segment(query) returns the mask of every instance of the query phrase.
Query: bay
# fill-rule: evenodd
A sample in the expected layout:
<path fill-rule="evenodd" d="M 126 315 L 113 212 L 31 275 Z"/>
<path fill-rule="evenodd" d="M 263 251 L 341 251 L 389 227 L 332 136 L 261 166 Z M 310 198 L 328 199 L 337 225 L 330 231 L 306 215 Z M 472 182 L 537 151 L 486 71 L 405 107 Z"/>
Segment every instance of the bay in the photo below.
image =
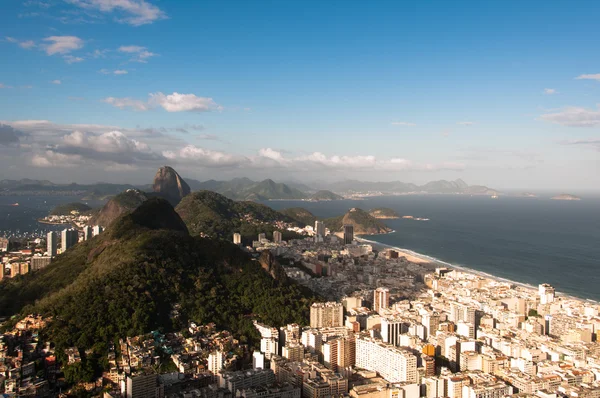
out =
<path fill-rule="evenodd" d="M 551 283 L 559 291 L 587 299 L 600 300 L 600 197 L 587 197 L 580 201 L 562 201 L 543 198 L 503 197 L 492 199 L 488 197 L 441 195 L 406 195 L 387 197 L 375 197 L 364 200 L 348 200 L 325 202 L 287 201 L 270 201 L 264 203 L 276 209 L 291 207 L 304 207 L 320 218 L 332 217 L 345 213 L 349 208 L 359 207 L 365 210 L 378 207 L 386 207 L 396 210 L 399 214 L 430 219 L 426 222 L 408 219 L 382 220 L 393 229 L 395 233 L 366 237 L 370 240 L 416 252 L 453 265 L 460 266 L 506 279 L 535 286 L 541 283 Z"/>

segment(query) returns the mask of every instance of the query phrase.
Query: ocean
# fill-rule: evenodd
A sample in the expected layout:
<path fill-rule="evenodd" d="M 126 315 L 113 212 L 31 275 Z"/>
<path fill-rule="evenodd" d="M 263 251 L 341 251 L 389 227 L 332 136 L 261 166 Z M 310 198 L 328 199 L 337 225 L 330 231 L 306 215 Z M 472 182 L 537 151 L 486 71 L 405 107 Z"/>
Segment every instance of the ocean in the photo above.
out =
<path fill-rule="evenodd" d="M 365 210 L 378 207 L 392 208 L 400 214 L 429 219 L 429 221 L 419 221 L 411 219 L 382 220 L 396 232 L 389 234 L 364 237 L 370 240 L 392 246 L 410 250 L 440 262 L 463 267 L 513 281 L 536 286 L 540 283 L 549 283 L 559 291 L 578 297 L 600 301 L 600 197 L 585 197 L 580 201 L 560 201 L 543 198 L 503 197 L 498 198 L 443 195 L 408 195 L 388 197 L 376 197 L 363 200 L 349 200 L 326 202 L 284 201 L 270 201 L 264 203 L 276 209 L 291 207 L 303 207 L 319 217 L 325 218 L 342 214 L 352 207 L 359 207 Z"/>
<path fill-rule="evenodd" d="M 81 201 L 79 197 L 63 196 L 0 196 L 0 237 L 22 237 L 39 236 L 49 231 L 63 230 L 66 226 L 43 224 L 36 221 L 47 215 L 56 205 L 74 202 L 80 202 L 87 203 L 93 207 L 102 205 L 103 202 L 97 201 Z M 14 205 L 18 202 L 18 206 Z"/>

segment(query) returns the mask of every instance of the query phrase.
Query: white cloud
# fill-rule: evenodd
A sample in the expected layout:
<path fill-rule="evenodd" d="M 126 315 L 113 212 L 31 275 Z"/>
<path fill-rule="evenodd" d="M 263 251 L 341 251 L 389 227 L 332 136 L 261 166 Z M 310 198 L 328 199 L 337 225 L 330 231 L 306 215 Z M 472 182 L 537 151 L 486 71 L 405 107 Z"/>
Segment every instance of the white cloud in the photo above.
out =
<path fill-rule="evenodd" d="M 149 99 L 145 101 L 133 99 L 128 97 L 124 98 L 108 97 L 102 101 L 122 109 L 130 108 L 139 111 L 145 111 L 157 107 L 161 107 L 168 112 L 207 112 L 215 110 L 219 111 L 223 109 L 220 105 L 216 104 L 212 98 L 204 97 L 199 97 L 193 94 L 180 94 L 176 92 L 167 95 L 160 92 L 149 94 Z M 109 72 L 101 69 L 101 73 L 105 73 Z"/>
<path fill-rule="evenodd" d="M 56 79 L 56 80 L 51 81 L 51 83 L 56 85 L 60 85 L 62 84 L 61 80 Z"/>
<path fill-rule="evenodd" d="M 136 26 L 153 23 L 154 21 L 166 18 L 166 14 L 158 7 L 144 0 L 66 0 L 71 3 L 82 8 L 100 11 L 101 12 L 110 13 L 115 11 L 125 15 L 121 17 L 117 17 L 117 22 L 125 23 Z"/>
<path fill-rule="evenodd" d="M 206 112 L 214 110 L 220 110 L 223 108 L 216 104 L 212 98 L 204 97 L 199 97 L 193 94 L 180 94 L 176 92 L 167 96 L 159 91 L 158 93 L 150 94 L 149 104 L 157 105 L 169 112 L 181 112 L 185 111 L 202 112 Z"/>
<path fill-rule="evenodd" d="M 239 156 L 219 151 L 216 151 L 191 145 L 188 145 L 176 151 L 164 151 L 163 156 L 170 160 L 176 161 L 178 160 L 191 163 L 198 166 L 207 167 L 224 167 L 237 168 L 245 165 L 249 165 L 250 161 L 249 159 L 243 156 Z"/>
<path fill-rule="evenodd" d="M 131 60 L 136 62 L 147 63 L 147 59 L 152 57 L 158 55 L 147 50 L 147 48 L 145 47 L 133 45 L 123 46 L 119 47 L 118 51 L 124 53 L 132 54 L 134 56 Z"/>
<path fill-rule="evenodd" d="M 9 88 L 11 87 L 9 86 L 4 85 L 6 84 L 0 83 L 0 84 L 0 89 Z"/>
<path fill-rule="evenodd" d="M 558 92 L 554 89 L 550 88 L 545 88 L 544 90 L 544 94 L 548 95 L 552 95 L 557 93 Z"/>
<path fill-rule="evenodd" d="M 134 165 L 138 163 L 152 162 L 150 163 L 162 162 L 165 158 L 161 155 L 152 151 L 146 143 L 130 138 L 122 132 L 118 130 L 100 133 L 83 132 L 76 130 L 62 136 L 55 144 L 49 145 L 43 150 L 35 152 L 32 158 L 32 164 L 39 167 L 58 166 L 68 167 L 81 164 L 90 165 L 96 164 L 113 171 L 117 165 Z"/>
<path fill-rule="evenodd" d="M 416 126 L 416 124 L 415 123 L 405 122 L 392 122 L 391 125 L 398 126 Z"/>
<path fill-rule="evenodd" d="M 126 70 L 116 70 L 112 71 L 112 72 L 106 69 L 102 69 L 98 71 L 98 72 L 105 75 L 113 74 L 116 75 L 123 75 L 128 74 L 128 71 Z"/>
<path fill-rule="evenodd" d="M 5 39 L 7 42 L 14 43 L 20 46 L 21 48 L 26 49 L 31 49 L 35 47 L 36 45 L 34 41 L 30 40 L 19 40 L 15 38 L 6 36 Z"/>
<path fill-rule="evenodd" d="M 578 80 L 593 80 L 600 81 L 600 73 L 596 74 L 583 74 L 575 78 Z"/>
<path fill-rule="evenodd" d="M 70 134 L 64 136 L 63 140 L 66 145 L 73 147 L 93 149 L 99 152 L 111 152 L 115 153 L 132 152 L 149 152 L 150 149 L 148 145 L 137 140 L 130 139 L 123 133 L 119 131 L 114 131 L 98 134 L 83 132 L 79 131 L 75 131 Z"/>
<path fill-rule="evenodd" d="M 99 50 L 101 49 L 96 49 L 91 55 L 92 57 L 97 59 L 100 58 L 104 58 L 106 57 L 106 53 L 110 51 L 107 49 Z"/>
<path fill-rule="evenodd" d="M 36 46 L 35 42 L 31 40 L 25 40 L 27 41 L 23 41 L 19 42 L 19 46 L 22 48 L 26 49 L 30 49 Z"/>
<path fill-rule="evenodd" d="M 133 110 L 140 111 L 148 111 L 149 107 L 148 103 L 140 100 L 136 100 L 128 97 L 122 98 L 108 97 L 102 101 L 120 109 L 125 109 L 129 108 Z"/>
<path fill-rule="evenodd" d="M 404 158 L 379 159 L 371 155 L 329 155 L 319 152 L 314 152 L 306 155 L 292 156 L 271 148 L 261 148 L 256 155 L 245 156 L 216 151 L 192 145 L 188 145 L 178 150 L 163 151 L 163 156 L 173 162 L 184 163 L 192 167 L 205 167 L 239 169 L 283 169 L 291 172 L 326 171 L 387 171 L 391 172 L 408 170 L 415 171 L 462 170 L 466 167 L 462 163 L 418 164 Z"/>
<path fill-rule="evenodd" d="M 70 55 L 66 55 L 62 58 L 69 64 L 77 63 L 85 61 L 83 60 L 85 59 L 81 57 L 77 57 Z"/>
<path fill-rule="evenodd" d="M 56 167 L 67 168 L 74 167 L 83 163 L 82 157 L 78 155 L 72 155 L 59 153 L 52 150 L 46 150 L 39 153 L 34 154 L 31 159 L 32 165 L 38 167 Z"/>
<path fill-rule="evenodd" d="M 50 43 L 43 47 L 48 55 L 61 54 L 67 54 L 73 51 L 83 48 L 84 44 L 83 40 L 75 36 L 51 36 L 43 39 L 44 41 Z"/>
<path fill-rule="evenodd" d="M 587 146 L 591 146 L 596 148 L 596 150 L 600 151 L 600 139 L 594 139 L 582 139 L 563 141 L 559 144 L 566 145 Z"/>
<path fill-rule="evenodd" d="M 474 122 L 468 121 L 464 121 L 456 123 L 459 125 L 467 126 L 471 126 L 475 124 Z"/>
<path fill-rule="evenodd" d="M 600 125 L 600 104 L 597 110 L 578 107 L 568 107 L 563 109 L 558 112 L 550 113 L 541 115 L 539 119 L 549 122 L 566 126 L 577 127 L 591 127 Z"/>

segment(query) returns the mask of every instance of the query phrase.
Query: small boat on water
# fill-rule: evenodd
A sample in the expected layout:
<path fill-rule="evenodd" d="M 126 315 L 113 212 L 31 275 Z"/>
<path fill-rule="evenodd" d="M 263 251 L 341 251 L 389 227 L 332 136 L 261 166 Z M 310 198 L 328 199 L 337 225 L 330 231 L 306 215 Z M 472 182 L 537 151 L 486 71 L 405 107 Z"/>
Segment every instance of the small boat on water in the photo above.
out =
<path fill-rule="evenodd" d="M 19 203 L 17 202 L 10 205 L 11 206 L 19 206 Z"/>

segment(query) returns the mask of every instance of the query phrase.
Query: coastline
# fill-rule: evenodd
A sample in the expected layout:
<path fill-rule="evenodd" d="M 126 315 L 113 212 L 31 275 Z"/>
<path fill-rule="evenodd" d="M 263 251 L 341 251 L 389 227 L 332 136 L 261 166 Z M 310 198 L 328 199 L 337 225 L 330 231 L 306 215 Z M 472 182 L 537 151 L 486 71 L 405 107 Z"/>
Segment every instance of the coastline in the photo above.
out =
<path fill-rule="evenodd" d="M 392 249 L 397 251 L 409 261 L 431 269 L 433 271 L 439 267 L 446 267 L 458 271 L 478 276 L 501 283 L 508 283 L 517 286 L 522 289 L 535 292 L 539 289 L 536 286 L 529 284 L 504 278 L 463 266 L 456 265 L 425 254 L 416 252 L 411 250 L 379 242 L 359 236 L 355 237 L 358 242 L 371 244 L 375 249 L 379 250 Z M 597 304 L 600 302 L 593 299 L 577 296 L 558 290 L 556 292 L 566 299 Z M 361 235 L 371 237 L 375 235 Z"/>

